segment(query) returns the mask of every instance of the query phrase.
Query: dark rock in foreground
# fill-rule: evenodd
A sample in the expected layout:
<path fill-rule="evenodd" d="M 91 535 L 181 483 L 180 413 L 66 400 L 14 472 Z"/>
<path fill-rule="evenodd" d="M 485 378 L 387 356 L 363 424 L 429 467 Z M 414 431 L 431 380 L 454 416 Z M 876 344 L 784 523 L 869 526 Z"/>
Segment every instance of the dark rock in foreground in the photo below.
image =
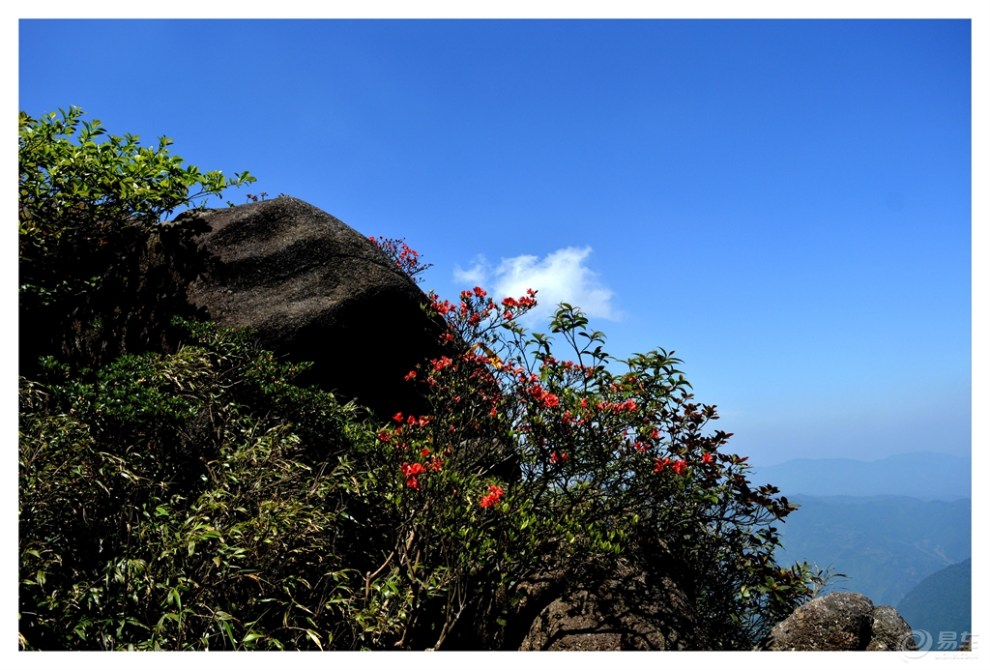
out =
<path fill-rule="evenodd" d="M 423 411 L 422 402 L 402 377 L 436 350 L 439 327 L 422 311 L 428 297 L 368 239 L 334 217 L 298 199 L 283 196 L 275 199 L 226 209 L 191 211 L 180 216 L 175 224 L 203 229 L 193 239 L 206 267 L 187 289 L 188 300 L 219 325 L 254 328 L 265 346 L 298 360 L 315 362 L 308 379 L 347 398 L 356 398 L 384 415 L 397 411 Z"/>

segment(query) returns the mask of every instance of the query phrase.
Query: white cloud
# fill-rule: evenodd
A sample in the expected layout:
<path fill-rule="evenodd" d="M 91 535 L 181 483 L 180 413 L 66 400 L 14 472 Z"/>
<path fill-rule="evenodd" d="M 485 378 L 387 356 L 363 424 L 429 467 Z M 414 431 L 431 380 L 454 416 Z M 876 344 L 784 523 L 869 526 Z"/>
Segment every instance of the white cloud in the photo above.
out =
<path fill-rule="evenodd" d="M 466 270 L 456 265 L 453 273 L 456 281 L 465 284 L 469 288 L 478 285 L 484 284 L 488 278 L 487 263 L 483 256 L 478 256 L 472 266 Z"/>
<path fill-rule="evenodd" d="M 482 257 L 478 257 L 472 267 L 466 270 L 457 267 L 454 272 L 455 279 L 466 284 L 486 286 L 490 281 L 490 292 L 498 298 L 506 296 L 518 297 L 524 295 L 529 288 L 537 290 L 538 307 L 530 313 L 528 320 L 546 321 L 555 311 L 559 303 L 565 302 L 578 307 L 590 317 L 617 320 L 621 319 L 621 314 L 612 303 L 614 293 L 601 283 L 597 275 L 585 264 L 592 251 L 591 247 L 566 247 L 553 252 L 541 259 L 532 255 L 522 255 L 501 260 L 494 268 Z"/>

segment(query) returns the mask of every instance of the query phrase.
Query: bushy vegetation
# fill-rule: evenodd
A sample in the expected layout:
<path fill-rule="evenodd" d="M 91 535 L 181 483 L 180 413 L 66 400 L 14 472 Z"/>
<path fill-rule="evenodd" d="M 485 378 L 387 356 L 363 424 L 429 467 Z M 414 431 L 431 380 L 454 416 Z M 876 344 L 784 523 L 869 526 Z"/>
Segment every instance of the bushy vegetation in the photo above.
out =
<path fill-rule="evenodd" d="M 141 146 L 137 135 L 109 135 L 98 120 L 84 121 L 82 109 L 73 107 L 35 119 L 22 111 L 19 118 L 19 206 L 20 298 L 26 309 L 39 304 L 58 304 L 65 309 L 65 302 L 97 286 L 107 270 L 115 248 L 124 236 L 148 229 L 176 210 L 221 194 L 227 188 L 255 181 L 247 171 L 228 179 L 219 171 L 202 172 L 198 167 L 186 165 L 181 157 L 170 154 L 171 139 L 163 136 L 155 147 Z"/>
<path fill-rule="evenodd" d="M 578 309 L 562 304 L 545 335 L 522 329 L 517 319 L 535 304 L 535 292 L 495 301 L 477 286 L 452 303 L 433 296 L 428 308 L 447 323 L 446 354 L 424 362 L 406 376 L 429 397 L 430 414 L 372 418 L 325 392 L 292 383 L 304 366 L 284 362 L 256 345 L 250 334 L 192 321 L 175 322 L 180 336 L 173 345 L 87 370 L 48 355 L 32 378 L 20 378 L 20 641 L 24 649 L 254 649 L 513 648 L 532 620 L 519 616 L 530 584 L 549 575 L 574 587 L 617 572 L 620 563 L 640 576 L 644 598 L 667 577 L 676 580 L 696 624 L 682 645 L 714 649 L 750 649 L 772 624 L 809 596 L 815 579 L 805 566 L 781 567 L 773 559 L 778 543 L 774 525 L 794 508 L 771 487 L 750 487 L 744 458 L 725 451 L 730 434 L 707 429 L 717 409 L 696 402 L 672 352 L 657 350 L 617 362 Z M 134 217 L 147 222 L 182 204 L 191 184 L 217 194 L 228 183 L 192 170 L 183 179 L 161 166 L 138 180 L 150 188 L 179 181 L 185 188 L 149 207 L 145 187 L 115 187 L 111 181 L 130 179 L 131 163 L 155 159 L 131 139 L 96 144 L 86 124 L 80 153 L 57 137 L 75 129 L 75 111 L 61 121 L 21 119 L 22 297 L 68 296 L 85 272 L 61 281 L 57 261 L 63 238 L 79 253 L 99 255 L 108 242 L 99 223 L 104 205 L 122 225 Z M 52 152 L 64 156 L 54 174 L 99 155 L 107 180 L 88 217 L 75 218 L 85 207 L 60 202 L 70 183 L 53 181 Z M 395 243 L 396 261 L 415 276 L 419 257 Z"/>

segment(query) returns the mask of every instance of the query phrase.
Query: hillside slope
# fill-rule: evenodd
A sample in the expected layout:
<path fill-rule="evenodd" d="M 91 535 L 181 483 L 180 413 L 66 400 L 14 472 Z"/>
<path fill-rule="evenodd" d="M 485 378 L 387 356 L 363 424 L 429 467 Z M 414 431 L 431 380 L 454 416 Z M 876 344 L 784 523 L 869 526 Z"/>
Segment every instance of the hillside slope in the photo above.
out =
<path fill-rule="evenodd" d="M 836 580 L 830 590 L 861 592 L 877 603 L 895 605 L 924 578 L 952 564 L 969 558 L 971 551 L 970 525 L 971 515 L 971 500 L 929 501 L 897 496 L 851 497 L 840 496 L 822 497 L 799 495 L 791 500 L 801 506 L 780 528 L 784 547 L 781 556 L 784 561 L 807 561 L 846 574 L 848 579 Z"/>

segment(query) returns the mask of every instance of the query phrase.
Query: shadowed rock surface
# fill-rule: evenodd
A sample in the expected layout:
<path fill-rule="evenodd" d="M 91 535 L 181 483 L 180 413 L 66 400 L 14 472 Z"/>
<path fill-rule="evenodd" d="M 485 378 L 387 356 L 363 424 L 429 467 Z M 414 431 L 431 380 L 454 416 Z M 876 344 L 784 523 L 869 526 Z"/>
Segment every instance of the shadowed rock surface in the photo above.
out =
<path fill-rule="evenodd" d="M 558 574 L 544 582 L 534 581 L 525 592 L 522 609 L 528 600 L 545 602 L 549 591 L 551 600 L 539 612 L 518 649 L 524 651 L 540 650 L 565 651 L 671 650 L 702 647 L 699 631 L 686 597 L 673 580 L 665 577 L 657 584 L 627 564 L 621 563 L 613 575 L 582 580 L 559 591 L 567 576 Z"/>
<path fill-rule="evenodd" d="M 314 383 L 346 400 L 355 398 L 384 417 L 398 411 L 420 414 L 427 410 L 424 400 L 403 378 L 415 365 L 439 353 L 438 341 L 441 325 L 431 320 L 422 309 L 429 297 L 380 250 L 364 236 L 324 211 L 297 199 L 283 196 L 272 200 L 221 209 L 188 211 L 150 231 L 137 226 L 125 227 L 109 245 L 115 257 L 97 289 L 77 298 L 71 305 L 35 309 L 20 323 L 20 365 L 22 375 L 37 369 L 40 355 L 54 352 L 75 367 L 98 367 L 121 355 L 168 350 L 176 345 L 170 319 L 179 316 L 209 320 L 223 326 L 253 328 L 264 346 L 292 360 L 315 363 L 298 384 Z"/>
<path fill-rule="evenodd" d="M 421 310 L 428 297 L 367 238 L 329 214 L 298 199 L 283 196 L 272 200 L 225 209 L 193 211 L 180 215 L 175 224 L 202 228 L 193 238 L 205 267 L 188 288 L 188 301 L 216 324 L 253 328 L 265 346 L 300 361 L 315 362 L 305 382 L 312 381 L 347 398 L 356 398 L 383 415 L 398 411 L 423 411 L 423 401 L 403 379 L 406 373 L 436 351 L 439 327 Z"/>
<path fill-rule="evenodd" d="M 774 651 L 902 651 L 916 648 L 911 633 L 911 628 L 892 607 L 884 606 L 875 607 L 871 601 L 863 595 L 854 593 L 834 593 L 813 600 L 800 607 L 789 617 L 775 626 L 771 632 L 767 648 Z"/>

